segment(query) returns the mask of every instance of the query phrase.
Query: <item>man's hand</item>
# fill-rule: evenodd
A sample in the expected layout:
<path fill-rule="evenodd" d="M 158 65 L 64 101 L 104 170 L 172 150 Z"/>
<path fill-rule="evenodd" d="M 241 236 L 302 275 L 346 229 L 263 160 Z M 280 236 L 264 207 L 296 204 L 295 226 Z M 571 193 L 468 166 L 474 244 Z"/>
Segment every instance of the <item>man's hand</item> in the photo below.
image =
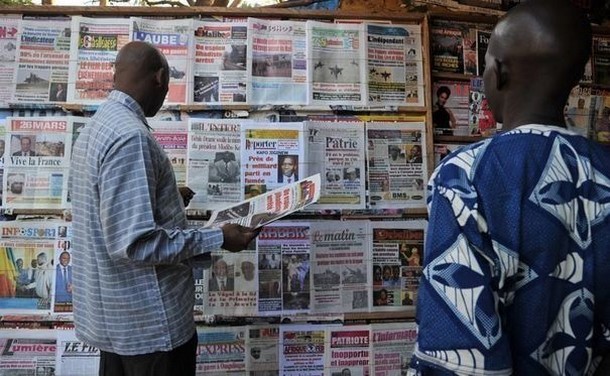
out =
<path fill-rule="evenodd" d="M 224 240 L 222 247 L 224 249 L 233 252 L 238 252 L 247 248 L 248 244 L 259 234 L 263 227 L 256 228 L 258 229 L 243 226 L 236 224 L 226 224 L 220 229 L 222 229 Z"/>
<path fill-rule="evenodd" d="M 179 191 L 184 203 L 184 206 L 187 207 L 195 194 L 196 193 L 189 188 L 190 187 L 184 186 L 183 187 L 179 187 Z"/>

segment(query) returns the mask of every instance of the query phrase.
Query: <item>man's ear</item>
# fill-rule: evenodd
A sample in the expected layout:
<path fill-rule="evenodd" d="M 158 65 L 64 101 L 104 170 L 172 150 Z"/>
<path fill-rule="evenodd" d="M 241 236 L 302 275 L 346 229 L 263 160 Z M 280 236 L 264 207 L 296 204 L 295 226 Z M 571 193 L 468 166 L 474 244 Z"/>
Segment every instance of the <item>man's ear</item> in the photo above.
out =
<path fill-rule="evenodd" d="M 493 71 L 495 80 L 496 90 L 500 91 L 507 85 L 508 81 L 508 72 L 506 66 L 503 62 L 496 58 L 493 58 Z"/>

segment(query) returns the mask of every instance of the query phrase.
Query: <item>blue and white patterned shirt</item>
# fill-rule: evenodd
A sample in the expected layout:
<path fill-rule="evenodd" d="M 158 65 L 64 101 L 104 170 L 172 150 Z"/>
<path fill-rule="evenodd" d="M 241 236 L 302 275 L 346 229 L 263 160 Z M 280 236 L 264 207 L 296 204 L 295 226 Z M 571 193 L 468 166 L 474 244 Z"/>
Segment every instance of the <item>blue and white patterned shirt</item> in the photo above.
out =
<path fill-rule="evenodd" d="M 205 260 L 211 250 L 219 249 L 224 241 L 221 229 L 202 229 L 186 230 L 187 223 L 182 200 L 178 191 L 170 161 L 149 130 L 142 109 L 130 96 L 114 90 L 82 131 L 74 146 L 71 168 L 71 183 L 73 222 L 73 297 L 76 334 L 79 339 L 104 351 L 125 355 L 132 355 L 171 350 L 187 342 L 195 333 L 193 312 L 194 298 L 194 283 L 190 264 L 194 256 Z"/>
<path fill-rule="evenodd" d="M 429 220 L 422 281 L 419 290 L 417 315 L 420 331 L 410 374 L 437 375 L 583 375 L 591 373 L 610 349 L 610 150 L 562 128 L 538 125 L 527 125 L 490 139 L 467 146 L 445 158 L 430 178 L 428 202 Z"/>

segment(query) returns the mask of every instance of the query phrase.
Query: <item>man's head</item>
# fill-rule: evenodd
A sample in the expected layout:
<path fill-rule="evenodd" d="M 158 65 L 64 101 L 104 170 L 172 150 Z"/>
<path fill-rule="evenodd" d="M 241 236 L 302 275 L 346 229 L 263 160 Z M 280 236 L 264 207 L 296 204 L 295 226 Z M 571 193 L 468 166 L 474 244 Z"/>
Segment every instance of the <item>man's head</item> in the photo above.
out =
<path fill-rule="evenodd" d="M 19 258 L 20 259 L 17 259 L 15 263 L 18 271 L 22 270 L 23 268 L 23 259 Z"/>
<path fill-rule="evenodd" d="M 396 145 L 390 145 L 389 148 L 389 153 L 392 160 L 396 160 L 400 154 L 400 148 Z"/>
<path fill-rule="evenodd" d="M 38 266 L 42 266 L 47 263 L 47 257 L 46 253 L 42 252 L 37 255 L 37 264 Z"/>
<path fill-rule="evenodd" d="M 31 151 L 32 141 L 30 137 L 24 137 L 21 137 L 20 142 L 21 151 L 24 152 L 29 152 Z"/>
<path fill-rule="evenodd" d="M 60 263 L 62 266 L 66 266 L 68 265 L 70 261 L 70 257 L 71 257 L 69 252 L 64 251 L 64 252 L 61 253 L 59 259 Z"/>
<path fill-rule="evenodd" d="M 383 280 L 388 280 L 391 278 L 392 274 L 391 266 L 387 265 L 386 264 L 383 268 Z"/>
<path fill-rule="evenodd" d="M 251 356 L 255 359 L 259 359 L 261 355 L 261 349 L 258 347 L 252 347 L 250 351 Z"/>
<path fill-rule="evenodd" d="M 343 368 L 341 372 L 341 376 L 351 376 L 351 372 L 349 368 Z"/>
<path fill-rule="evenodd" d="M 169 69 L 167 61 L 160 51 L 153 46 L 147 43 L 138 41 L 134 41 L 125 45 L 118 53 L 115 64 L 114 84 L 115 88 L 129 95 L 139 103 L 147 117 L 154 116 L 162 106 L 164 100 L 168 90 L 169 78 Z"/>
<path fill-rule="evenodd" d="M 227 263 L 223 260 L 222 259 L 218 259 L 214 264 L 213 268 L 214 276 L 223 278 L 227 276 L 228 272 L 228 267 Z"/>
<path fill-rule="evenodd" d="M 485 59 L 486 67 L 483 75 L 485 92 L 495 119 L 504 124 L 504 129 L 509 130 L 523 124 L 534 123 L 564 125 L 563 109 L 570 91 L 579 81 L 591 52 L 591 27 L 586 17 L 567 0 L 530 0 L 515 7 L 497 24 L 492 33 Z"/>
<path fill-rule="evenodd" d="M 357 178 L 357 172 L 356 168 L 352 167 L 346 169 L 346 176 L 349 181 L 355 181 Z"/>
<path fill-rule="evenodd" d="M 409 151 L 409 157 L 411 158 L 421 156 L 421 148 L 419 145 L 415 145 L 411 147 Z"/>
<path fill-rule="evenodd" d="M 297 162 L 295 157 L 293 156 L 285 156 L 282 160 L 280 165 L 281 171 L 284 176 L 289 177 L 293 176 L 296 170 L 297 166 Z"/>
<path fill-rule="evenodd" d="M 248 261 L 243 261 L 241 264 L 241 269 L 243 276 L 246 281 L 252 281 L 254 278 L 255 266 L 252 262 Z"/>

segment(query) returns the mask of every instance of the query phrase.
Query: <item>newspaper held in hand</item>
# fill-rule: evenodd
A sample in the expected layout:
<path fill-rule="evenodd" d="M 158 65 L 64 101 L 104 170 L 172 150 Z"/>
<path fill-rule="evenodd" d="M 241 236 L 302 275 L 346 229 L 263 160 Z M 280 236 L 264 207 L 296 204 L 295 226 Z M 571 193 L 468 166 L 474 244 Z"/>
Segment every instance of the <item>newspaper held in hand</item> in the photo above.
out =
<path fill-rule="evenodd" d="M 223 209 L 213 211 L 210 218 L 204 227 L 220 227 L 225 224 L 230 223 L 236 223 L 244 226 L 257 228 L 263 226 L 317 202 L 320 197 L 321 180 L 319 173 L 306 178 L 251 198 Z"/>

